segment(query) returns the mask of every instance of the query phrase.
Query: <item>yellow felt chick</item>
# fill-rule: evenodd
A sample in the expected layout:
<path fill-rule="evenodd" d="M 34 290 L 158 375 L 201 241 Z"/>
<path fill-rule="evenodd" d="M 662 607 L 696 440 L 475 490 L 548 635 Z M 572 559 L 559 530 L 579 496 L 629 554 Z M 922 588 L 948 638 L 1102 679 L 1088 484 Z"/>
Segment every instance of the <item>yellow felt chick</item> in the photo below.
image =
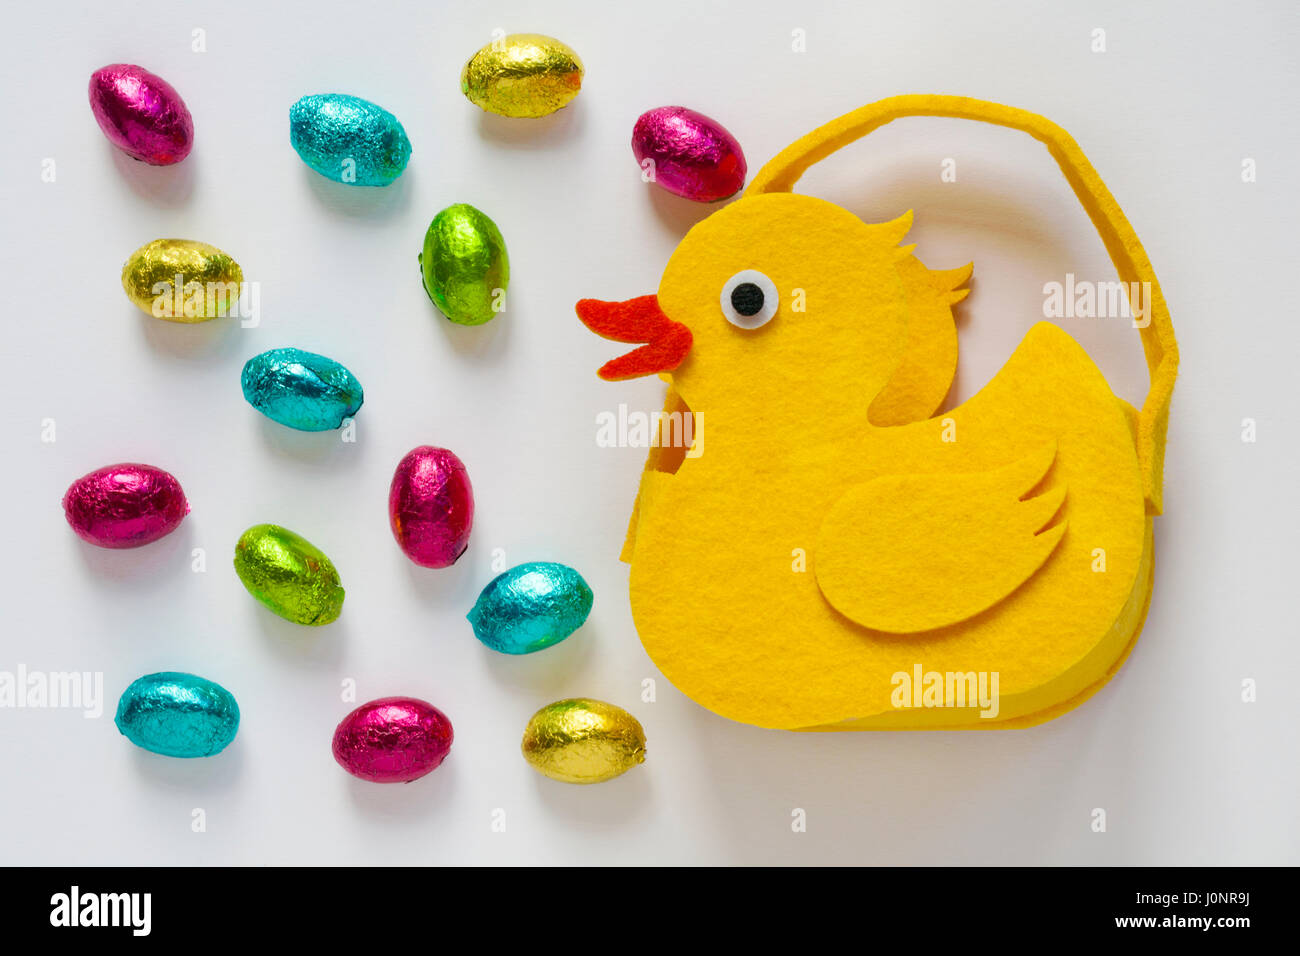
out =
<path fill-rule="evenodd" d="M 678 688 L 711 711 L 758 726 L 804 730 L 1009 728 L 1037 723 L 1078 705 L 1116 672 L 1140 631 L 1152 587 L 1152 517 L 1159 512 L 1164 435 L 1178 355 L 1167 310 L 1141 245 L 1095 172 L 1065 132 L 1031 113 L 959 97 L 899 97 L 865 107 L 807 136 L 764 167 L 741 198 L 690 230 L 667 264 L 657 295 L 616 303 L 583 300 L 578 314 L 594 332 L 641 346 L 600 370 L 609 380 L 659 372 L 669 381 L 666 416 L 693 416 L 696 447 L 652 449 L 622 556 L 631 563 L 630 593 L 635 624 L 648 654 Z M 1141 333 L 1152 375 L 1152 391 L 1141 412 L 1117 398 L 1084 350 L 1059 326 L 1034 325 L 994 380 L 963 405 L 936 416 L 951 385 L 957 353 L 951 310 L 971 269 L 931 272 L 902 244 L 912 216 L 873 226 L 827 201 L 788 192 L 808 164 L 904 114 L 980 119 L 1024 130 L 1046 142 L 1104 238 L 1124 282 L 1148 282 Z"/>

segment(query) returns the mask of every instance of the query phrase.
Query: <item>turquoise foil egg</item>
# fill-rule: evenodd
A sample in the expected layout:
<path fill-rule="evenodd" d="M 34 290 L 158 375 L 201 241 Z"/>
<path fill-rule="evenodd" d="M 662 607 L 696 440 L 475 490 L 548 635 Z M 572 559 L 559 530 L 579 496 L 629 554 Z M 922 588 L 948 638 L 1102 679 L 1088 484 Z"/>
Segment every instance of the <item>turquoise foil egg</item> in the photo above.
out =
<path fill-rule="evenodd" d="M 388 186 L 403 173 L 411 153 L 411 146 L 403 126 L 394 115 L 376 104 L 354 96 L 334 93 L 309 95 L 301 98 L 290 108 L 290 143 L 305 163 L 326 178 L 349 185 L 368 186 Z"/>
<path fill-rule="evenodd" d="M 219 753 L 235 738 L 241 715 L 234 697 L 220 685 L 192 674 L 177 672 L 161 672 L 140 677 L 126 689 L 120 698 L 115 719 L 119 731 L 137 746 L 161 755 L 185 758 L 205 757 Z"/>
<path fill-rule="evenodd" d="M 549 647 L 567 638 L 584 623 L 593 605 L 593 592 L 579 573 L 572 568 L 558 563 L 534 562 L 519 565 L 499 575 L 485 587 L 467 617 L 477 638 L 487 646 L 502 653 L 517 655 L 532 653 Z"/>
<path fill-rule="evenodd" d="M 356 414 L 365 399 L 361 384 L 347 368 L 328 357 L 296 348 L 281 348 L 268 351 L 250 358 L 243 368 L 241 383 L 244 396 L 253 407 L 277 423 L 303 431 L 324 431 L 339 428 L 344 420 Z"/>

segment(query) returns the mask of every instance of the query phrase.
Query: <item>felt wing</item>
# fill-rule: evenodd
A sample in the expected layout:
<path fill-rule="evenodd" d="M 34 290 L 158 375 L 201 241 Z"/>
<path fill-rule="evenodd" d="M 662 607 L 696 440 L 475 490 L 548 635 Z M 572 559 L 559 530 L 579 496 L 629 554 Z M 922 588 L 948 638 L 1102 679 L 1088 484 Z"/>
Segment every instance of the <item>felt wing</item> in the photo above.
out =
<path fill-rule="evenodd" d="M 1065 517 L 1054 521 L 1067 496 L 1064 485 L 1036 491 L 1057 456 L 1054 440 L 998 470 L 969 474 L 885 475 L 850 489 L 831 508 L 821 526 L 814 561 L 817 580 L 823 595 L 837 611 L 866 628 L 895 633 L 916 633 L 955 624 L 983 612 L 1015 591 L 1042 567 L 1067 529 Z"/>

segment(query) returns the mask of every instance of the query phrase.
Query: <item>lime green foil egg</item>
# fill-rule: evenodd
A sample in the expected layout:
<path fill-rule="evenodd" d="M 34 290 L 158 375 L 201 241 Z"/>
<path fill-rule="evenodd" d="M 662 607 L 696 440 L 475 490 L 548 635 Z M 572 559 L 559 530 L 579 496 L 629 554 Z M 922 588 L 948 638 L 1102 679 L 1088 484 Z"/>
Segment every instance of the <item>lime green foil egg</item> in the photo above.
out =
<path fill-rule="evenodd" d="M 448 320 L 461 325 L 482 325 L 505 309 L 505 294 L 509 279 L 509 261 L 504 240 L 498 228 L 488 216 L 469 204 L 459 203 L 442 210 L 435 216 L 426 233 L 419 261 L 425 290 L 434 304 Z"/>
<path fill-rule="evenodd" d="M 294 532 L 274 524 L 261 524 L 249 528 L 240 538 L 236 546 L 234 561 L 235 570 L 248 592 L 277 615 L 303 625 L 325 625 L 337 619 L 341 610 L 345 593 L 335 566 L 322 551 Z"/>

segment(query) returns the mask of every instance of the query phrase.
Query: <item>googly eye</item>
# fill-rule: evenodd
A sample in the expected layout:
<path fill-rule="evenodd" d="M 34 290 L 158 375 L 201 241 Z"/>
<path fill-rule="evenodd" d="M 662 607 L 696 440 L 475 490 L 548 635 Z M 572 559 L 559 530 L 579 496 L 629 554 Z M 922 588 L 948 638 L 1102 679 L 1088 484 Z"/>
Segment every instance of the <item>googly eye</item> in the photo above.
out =
<path fill-rule="evenodd" d="M 764 274 L 755 270 L 743 270 L 734 275 L 724 284 L 720 298 L 721 310 L 729 322 L 742 329 L 755 329 L 765 324 L 773 318 L 779 306 L 779 296 L 774 283 Z"/>

